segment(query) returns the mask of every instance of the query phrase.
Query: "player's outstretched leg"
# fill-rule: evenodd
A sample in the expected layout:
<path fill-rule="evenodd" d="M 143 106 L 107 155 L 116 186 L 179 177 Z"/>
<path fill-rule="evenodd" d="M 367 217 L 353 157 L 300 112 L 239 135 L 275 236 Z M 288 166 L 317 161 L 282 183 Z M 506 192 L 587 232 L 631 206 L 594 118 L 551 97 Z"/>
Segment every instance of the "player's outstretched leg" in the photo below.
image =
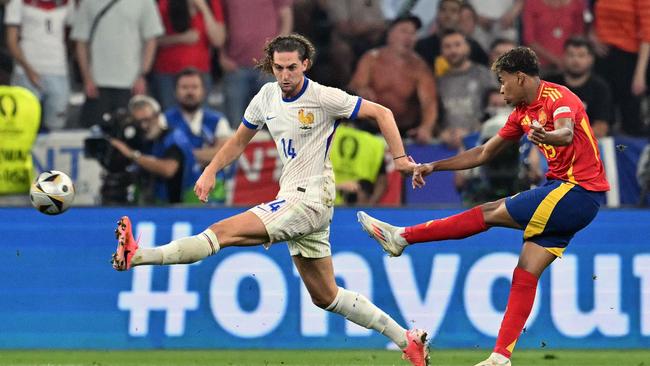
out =
<path fill-rule="evenodd" d="M 134 266 L 146 264 L 184 264 L 193 263 L 216 253 L 220 248 L 219 243 L 215 234 L 210 228 L 197 235 L 177 239 L 165 245 L 154 248 L 139 248 L 137 241 L 133 237 L 131 221 L 127 216 L 123 216 L 119 221 L 115 232 L 118 243 L 117 249 L 112 258 L 112 262 L 113 268 L 119 271 L 124 271 L 129 269 Z"/>
<path fill-rule="evenodd" d="M 483 232 L 489 228 L 484 217 L 483 207 L 486 205 L 476 207 L 453 216 L 447 217 L 408 227 L 400 227 L 389 224 L 376 219 L 362 211 L 358 212 L 358 219 L 363 229 L 373 238 L 378 241 L 384 250 L 391 256 L 400 256 L 407 245 L 416 243 L 454 239 L 460 239 Z M 498 203 L 490 203 L 488 208 L 494 207 L 498 209 Z M 511 226 L 517 225 L 513 223 Z"/>

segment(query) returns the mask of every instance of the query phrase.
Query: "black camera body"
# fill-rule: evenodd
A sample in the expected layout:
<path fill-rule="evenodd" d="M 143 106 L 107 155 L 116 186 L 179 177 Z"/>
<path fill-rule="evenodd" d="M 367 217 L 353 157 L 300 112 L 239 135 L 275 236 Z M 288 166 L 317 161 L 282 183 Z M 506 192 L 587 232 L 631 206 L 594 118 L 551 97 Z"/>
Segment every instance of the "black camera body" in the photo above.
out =
<path fill-rule="evenodd" d="M 102 185 L 100 189 L 102 204 L 130 204 L 134 200 L 129 192 L 136 182 L 137 177 L 134 171 L 129 168 L 132 162 L 129 158 L 123 155 L 110 144 L 110 139 L 114 138 L 122 141 L 135 150 L 143 150 L 145 144 L 144 133 L 134 122 L 125 109 L 120 109 L 115 112 L 104 115 L 101 122 L 91 127 L 92 136 L 84 140 L 84 156 L 98 161 L 105 171 L 102 177 Z"/>
<path fill-rule="evenodd" d="M 130 163 L 129 158 L 124 156 L 110 145 L 109 139 L 114 138 L 123 141 L 130 147 L 136 150 L 141 150 L 145 144 L 143 131 L 132 121 L 127 111 L 119 108 L 116 112 L 104 115 L 102 121 L 98 124 L 92 126 L 91 129 L 93 136 L 84 140 L 84 157 L 97 160 L 108 172 L 122 172 Z"/>

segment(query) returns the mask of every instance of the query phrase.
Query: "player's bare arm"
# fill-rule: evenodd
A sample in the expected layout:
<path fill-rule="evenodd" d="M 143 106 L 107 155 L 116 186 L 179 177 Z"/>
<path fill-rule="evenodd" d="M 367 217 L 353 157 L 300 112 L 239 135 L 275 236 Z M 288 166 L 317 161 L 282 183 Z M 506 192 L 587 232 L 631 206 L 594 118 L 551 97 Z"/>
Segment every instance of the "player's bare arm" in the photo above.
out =
<path fill-rule="evenodd" d="M 460 170 L 473 168 L 487 163 L 500 153 L 503 149 L 514 142 L 503 138 L 499 135 L 495 135 L 482 145 L 473 148 L 460 153 L 450 158 L 423 164 L 419 164 L 416 168 L 412 179 L 413 187 L 419 188 L 425 185 L 424 177 L 435 171 Z"/>
<path fill-rule="evenodd" d="M 571 118 L 561 118 L 555 121 L 553 131 L 547 131 L 540 125 L 535 123 L 531 125 L 531 129 L 528 135 L 528 139 L 535 144 L 543 144 L 555 146 L 565 146 L 570 144 L 573 140 L 574 123 Z"/>
<path fill-rule="evenodd" d="M 215 187 L 216 174 L 225 167 L 230 164 L 241 155 L 247 145 L 257 132 L 257 130 L 252 130 L 246 127 L 242 124 L 233 136 L 228 139 L 223 146 L 214 156 L 197 181 L 195 185 L 194 191 L 198 198 L 203 202 L 207 202 L 207 198 L 210 192 Z"/>
<path fill-rule="evenodd" d="M 393 114 L 391 110 L 379 104 L 365 100 L 363 100 L 359 109 L 358 118 L 369 118 L 376 121 L 383 135 L 389 146 L 390 151 L 393 156 L 396 169 L 403 173 L 412 174 L 414 169 L 417 165 L 407 156 Z"/>

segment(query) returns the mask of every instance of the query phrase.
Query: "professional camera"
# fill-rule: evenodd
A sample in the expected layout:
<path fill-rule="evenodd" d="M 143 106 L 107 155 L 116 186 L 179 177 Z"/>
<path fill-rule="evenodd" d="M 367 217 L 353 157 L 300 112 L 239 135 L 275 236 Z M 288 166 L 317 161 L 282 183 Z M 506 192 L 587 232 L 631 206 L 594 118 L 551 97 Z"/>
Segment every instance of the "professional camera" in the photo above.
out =
<path fill-rule="evenodd" d="M 97 160 L 105 170 L 102 179 L 102 185 L 100 189 L 102 204 L 123 204 L 134 203 L 135 199 L 131 193 L 136 182 L 136 175 L 131 167 L 131 160 L 123 155 L 110 145 L 110 138 L 121 140 L 135 150 L 143 150 L 144 144 L 144 135 L 141 129 L 134 123 L 125 109 L 118 109 L 116 112 L 104 115 L 101 122 L 91 127 L 92 136 L 84 140 L 84 157 Z"/>

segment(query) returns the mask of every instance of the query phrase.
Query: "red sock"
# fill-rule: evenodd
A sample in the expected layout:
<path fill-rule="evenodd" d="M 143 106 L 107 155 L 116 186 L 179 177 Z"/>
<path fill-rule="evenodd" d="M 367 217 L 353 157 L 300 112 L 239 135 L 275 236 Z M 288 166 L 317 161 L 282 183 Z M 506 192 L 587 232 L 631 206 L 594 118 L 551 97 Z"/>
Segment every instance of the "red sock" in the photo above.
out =
<path fill-rule="evenodd" d="M 426 242 L 453 239 L 460 239 L 485 231 L 488 227 L 485 222 L 481 208 L 479 206 L 455 215 L 446 218 L 434 220 L 418 225 L 407 227 L 402 235 L 409 244 L 422 242 Z"/>
<path fill-rule="evenodd" d="M 520 335 L 527 319 L 530 314 L 534 302 L 538 279 L 533 274 L 518 267 L 514 270 L 510 293 L 506 310 L 498 335 L 495 347 L 494 352 L 498 353 L 510 358 L 516 342 Z"/>

